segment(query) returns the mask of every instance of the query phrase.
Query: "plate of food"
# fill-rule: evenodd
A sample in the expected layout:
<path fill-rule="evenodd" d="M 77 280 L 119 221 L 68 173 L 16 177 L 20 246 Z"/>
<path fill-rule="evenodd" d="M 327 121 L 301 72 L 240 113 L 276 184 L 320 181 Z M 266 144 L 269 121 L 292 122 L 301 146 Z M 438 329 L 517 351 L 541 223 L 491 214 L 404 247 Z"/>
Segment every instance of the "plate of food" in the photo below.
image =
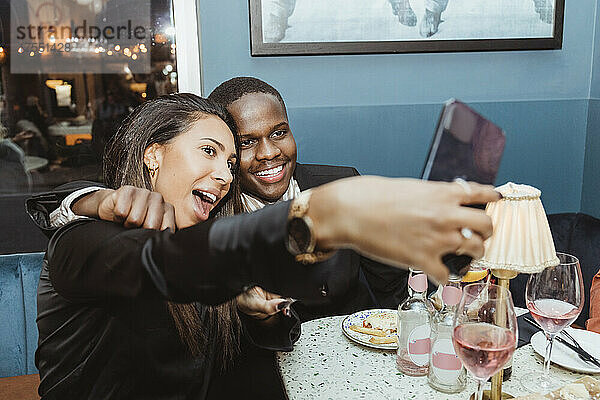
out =
<path fill-rule="evenodd" d="M 573 371 L 584 373 L 596 374 L 600 373 L 600 368 L 590 363 L 585 362 L 578 357 L 577 353 L 558 342 L 554 340 L 551 358 L 551 362 Z M 594 332 L 580 329 L 574 329 L 569 327 L 565 328 L 575 339 L 588 353 L 597 358 L 600 358 L 600 349 L 597 345 L 600 339 L 600 335 Z M 543 331 L 537 331 L 531 338 L 531 344 L 536 353 L 544 357 L 547 342 Z"/>
<path fill-rule="evenodd" d="M 378 349 L 391 350 L 397 349 L 397 338 L 396 327 L 397 311 L 389 309 L 371 309 L 357 312 L 346 317 L 342 322 L 342 331 L 346 337 L 355 342 L 365 346 Z"/>

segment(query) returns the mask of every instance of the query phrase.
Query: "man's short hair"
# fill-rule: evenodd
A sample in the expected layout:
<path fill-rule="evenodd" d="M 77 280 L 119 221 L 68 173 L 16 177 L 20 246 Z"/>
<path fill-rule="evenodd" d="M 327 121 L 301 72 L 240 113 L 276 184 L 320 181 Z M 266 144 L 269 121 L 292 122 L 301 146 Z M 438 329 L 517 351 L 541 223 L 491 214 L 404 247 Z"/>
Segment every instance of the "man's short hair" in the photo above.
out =
<path fill-rule="evenodd" d="M 277 98 L 285 112 L 286 108 L 283 99 L 278 91 L 273 87 L 267 83 L 259 79 L 252 77 L 235 77 L 222 83 L 212 91 L 208 98 L 227 107 L 234 102 L 246 94 L 259 93 L 271 94 Z"/>

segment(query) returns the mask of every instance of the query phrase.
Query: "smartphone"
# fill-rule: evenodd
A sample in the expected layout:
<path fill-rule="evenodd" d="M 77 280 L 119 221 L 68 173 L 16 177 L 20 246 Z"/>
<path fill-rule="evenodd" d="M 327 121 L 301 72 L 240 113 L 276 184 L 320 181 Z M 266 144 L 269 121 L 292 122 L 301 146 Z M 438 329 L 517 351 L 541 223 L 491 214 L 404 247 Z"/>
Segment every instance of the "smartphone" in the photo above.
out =
<path fill-rule="evenodd" d="M 506 138 L 505 132 L 499 127 L 463 103 L 455 99 L 450 99 L 444 104 L 421 176 L 423 180 L 444 181 L 451 182 L 458 178 L 479 183 L 494 185 L 505 146 Z M 467 271 L 473 258 L 465 255 L 448 254 L 441 258 L 452 274 L 463 276 Z M 484 210 L 485 204 L 472 206 Z"/>

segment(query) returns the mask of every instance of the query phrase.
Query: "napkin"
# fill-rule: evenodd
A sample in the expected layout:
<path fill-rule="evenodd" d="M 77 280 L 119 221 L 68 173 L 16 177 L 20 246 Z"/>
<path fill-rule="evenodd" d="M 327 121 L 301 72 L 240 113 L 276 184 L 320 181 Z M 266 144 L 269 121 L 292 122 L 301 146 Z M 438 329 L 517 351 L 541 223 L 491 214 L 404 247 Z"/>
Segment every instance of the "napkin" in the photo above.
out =
<path fill-rule="evenodd" d="M 538 329 L 527 322 L 523 319 L 526 317 L 532 318 L 530 314 L 531 313 L 527 313 L 517 317 L 517 321 L 519 332 L 517 348 L 519 348 L 525 345 L 530 343 L 531 337 L 540 329 Z"/>

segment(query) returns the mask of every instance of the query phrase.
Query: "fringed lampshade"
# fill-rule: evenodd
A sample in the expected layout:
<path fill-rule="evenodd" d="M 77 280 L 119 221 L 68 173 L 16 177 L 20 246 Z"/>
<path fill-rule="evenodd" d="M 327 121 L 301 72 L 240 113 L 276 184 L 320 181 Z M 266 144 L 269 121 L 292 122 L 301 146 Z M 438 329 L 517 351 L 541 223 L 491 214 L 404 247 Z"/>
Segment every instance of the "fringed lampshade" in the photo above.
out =
<path fill-rule="evenodd" d="M 483 258 L 472 263 L 475 268 L 487 268 L 493 270 L 504 270 L 516 273 L 537 273 L 550 266 L 554 266 L 559 264 L 545 211 L 540 198 L 541 191 L 531 186 L 510 182 L 495 189 L 504 196 L 500 201 L 488 204 L 486 212 L 492 220 L 494 228 L 493 234 L 485 243 L 485 252 Z"/>

